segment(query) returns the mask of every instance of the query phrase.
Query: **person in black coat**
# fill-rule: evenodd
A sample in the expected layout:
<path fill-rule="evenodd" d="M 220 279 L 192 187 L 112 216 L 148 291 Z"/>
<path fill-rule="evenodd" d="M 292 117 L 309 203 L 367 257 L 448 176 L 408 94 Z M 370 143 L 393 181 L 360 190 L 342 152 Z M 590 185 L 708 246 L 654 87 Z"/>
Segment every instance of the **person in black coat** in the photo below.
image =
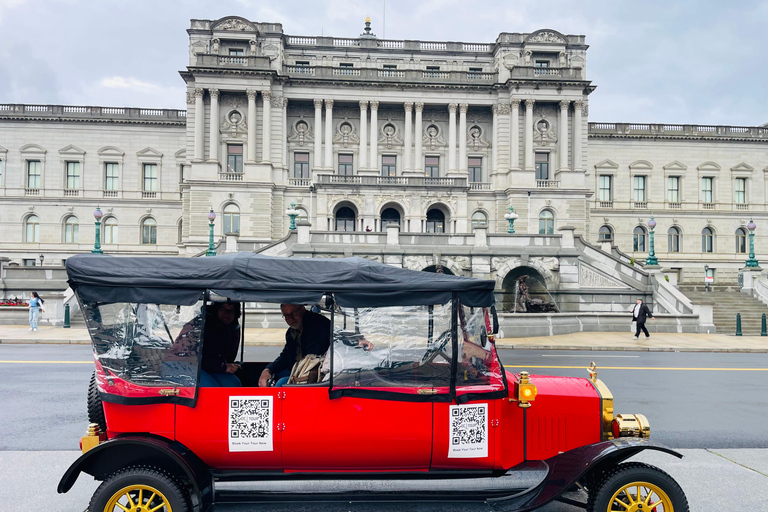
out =
<path fill-rule="evenodd" d="M 642 299 L 638 297 L 636 305 L 632 309 L 632 321 L 636 323 L 636 331 L 634 339 L 638 339 L 641 329 L 644 333 L 646 338 L 651 337 L 645 325 L 647 318 L 651 318 L 655 321 L 655 318 L 649 309 L 644 303 Z"/>
<path fill-rule="evenodd" d="M 234 363 L 240 344 L 240 326 L 238 320 L 240 316 L 240 304 L 231 302 L 213 303 L 208 309 L 205 323 L 202 354 L 202 371 L 200 377 L 200 385 L 204 387 L 238 387 L 243 385 L 234 373 L 240 369 L 240 365 Z"/>

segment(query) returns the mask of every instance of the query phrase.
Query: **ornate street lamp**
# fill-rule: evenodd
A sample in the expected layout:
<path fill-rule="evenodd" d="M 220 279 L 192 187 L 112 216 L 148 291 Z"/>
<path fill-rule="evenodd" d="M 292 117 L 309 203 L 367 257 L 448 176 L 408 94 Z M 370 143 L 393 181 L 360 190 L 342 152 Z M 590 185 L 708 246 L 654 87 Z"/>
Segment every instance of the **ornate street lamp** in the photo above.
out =
<path fill-rule="evenodd" d="M 749 234 L 750 240 L 750 246 L 749 257 L 746 262 L 746 268 L 755 268 L 759 267 L 759 264 L 755 257 L 754 246 L 754 230 L 756 229 L 756 225 L 752 219 L 751 219 L 747 226 L 750 232 Z"/>
<path fill-rule="evenodd" d="M 508 233 L 513 235 L 515 232 L 514 226 L 514 222 L 519 216 L 514 210 L 514 206 L 510 206 L 508 212 L 504 214 L 504 218 L 509 222 Z"/>
<path fill-rule="evenodd" d="M 648 225 L 650 232 L 650 247 L 649 256 L 646 260 L 646 266 L 658 266 L 658 260 L 655 255 L 654 242 L 654 229 L 657 224 L 652 214 L 650 221 L 649 219 Z"/>
<path fill-rule="evenodd" d="M 100 230 L 101 220 L 103 216 L 103 213 L 98 205 L 96 209 L 93 213 L 95 220 L 95 235 L 94 248 L 91 252 L 95 254 L 104 254 L 101 248 L 100 239 Z"/>
<path fill-rule="evenodd" d="M 214 246 L 214 223 L 216 215 L 211 206 L 208 216 L 209 222 L 209 246 L 206 252 L 206 256 L 217 256 Z"/>
<path fill-rule="evenodd" d="M 42 267 L 45 258 L 43 254 L 41 254 L 39 256 L 40 264 Z"/>
<path fill-rule="evenodd" d="M 296 206 L 294 202 L 290 203 L 290 208 L 286 209 L 285 213 L 290 217 L 290 221 L 289 230 L 295 230 L 297 229 L 295 221 L 300 212 L 295 208 Z"/>

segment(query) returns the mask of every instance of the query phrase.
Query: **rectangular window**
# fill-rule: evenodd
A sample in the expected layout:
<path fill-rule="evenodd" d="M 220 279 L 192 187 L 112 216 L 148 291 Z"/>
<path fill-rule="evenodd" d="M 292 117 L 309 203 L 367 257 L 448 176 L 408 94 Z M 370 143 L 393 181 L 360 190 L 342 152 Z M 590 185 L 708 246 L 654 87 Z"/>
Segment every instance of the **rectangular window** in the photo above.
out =
<path fill-rule="evenodd" d="M 37 263 L 35 259 L 23 259 L 23 266 L 26 267 L 33 267 L 37 265 Z"/>
<path fill-rule="evenodd" d="M 439 165 L 439 156 L 426 156 L 425 159 L 425 173 L 427 177 L 436 178 L 440 176 Z"/>
<path fill-rule="evenodd" d="M 483 69 L 479 67 L 470 67 L 468 73 L 468 78 L 471 79 L 476 79 L 480 77 L 480 75 L 483 71 Z"/>
<path fill-rule="evenodd" d="M 710 177 L 703 177 L 702 180 L 702 203 L 713 203 L 713 182 L 714 178 Z"/>
<path fill-rule="evenodd" d="M 227 144 L 227 172 L 232 173 L 243 173 L 243 145 L 239 144 Z"/>
<path fill-rule="evenodd" d="M 634 202 L 646 202 L 646 176 L 634 176 L 633 182 L 634 184 Z"/>
<path fill-rule="evenodd" d="M 734 202 L 738 204 L 746 204 L 746 178 L 737 178 L 735 181 Z"/>
<path fill-rule="evenodd" d="M 469 178 L 470 182 L 482 182 L 482 157 L 468 157 L 468 166 Z"/>
<path fill-rule="evenodd" d="M 307 179 L 310 177 L 309 168 L 309 153 L 300 153 L 296 152 L 298 153 L 294 153 L 294 178 L 301 179 Z"/>
<path fill-rule="evenodd" d="M 535 155 L 535 160 L 536 180 L 549 180 L 549 153 L 545 153 L 537 152 Z"/>
<path fill-rule="evenodd" d="M 383 69 L 388 70 L 395 70 L 397 69 L 397 65 L 391 64 L 384 64 L 383 67 Z"/>
<path fill-rule="evenodd" d="M 339 161 L 338 168 L 338 175 L 353 175 L 353 154 L 339 154 L 338 157 Z"/>
<path fill-rule="evenodd" d="M 32 189 L 39 189 L 41 182 L 41 162 L 36 160 L 27 161 L 27 188 Z"/>
<path fill-rule="evenodd" d="M 396 155 L 382 155 L 382 176 L 396 176 L 397 173 L 396 168 Z"/>
<path fill-rule="evenodd" d="M 680 196 L 679 192 L 680 184 L 680 177 L 668 177 L 668 195 L 667 200 L 671 203 L 680 203 Z"/>
<path fill-rule="evenodd" d="M 143 164 L 143 190 L 146 192 L 153 192 L 157 191 L 157 164 Z"/>
<path fill-rule="evenodd" d="M 352 75 L 354 66 L 353 63 L 340 63 L 340 74 L 343 75 Z"/>
<path fill-rule="evenodd" d="M 536 60 L 534 63 L 534 67 L 539 68 L 548 68 L 549 64 L 549 61 L 545 60 Z"/>
<path fill-rule="evenodd" d="M 608 202 L 612 201 L 612 175 L 601 175 L 599 178 L 599 201 L 604 202 Z"/>
<path fill-rule="evenodd" d="M 230 48 L 229 51 L 229 55 L 232 56 L 244 56 L 244 49 L 238 48 Z"/>
<path fill-rule="evenodd" d="M 426 70 L 424 74 L 425 78 L 439 78 L 440 66 L 426 66 Z"/>
<path fill-rule="evenodd" d="M 118 190 L 119 186 L 119 163 L 105 163 L 105 190 L 114 191 Z"/>
<path fill-rule="evenodd" d="M 79 189 L 80 183 L 80 162 L 66 162 L 66 190 L 75 190 Z"/>

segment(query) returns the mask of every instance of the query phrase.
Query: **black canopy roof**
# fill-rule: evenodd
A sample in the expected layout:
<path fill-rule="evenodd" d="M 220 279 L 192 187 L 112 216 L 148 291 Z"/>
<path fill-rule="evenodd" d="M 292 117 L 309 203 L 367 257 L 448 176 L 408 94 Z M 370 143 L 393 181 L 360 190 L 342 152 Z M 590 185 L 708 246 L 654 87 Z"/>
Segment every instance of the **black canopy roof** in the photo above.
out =
<path fill-rule="evenodd" d="M 453 292 L 458 292 L 462 305 L 487 308 L 494 304 L 494 281 L 402 269 L 362 258 L 289 258 L 264 256 L 251 253 L 238 253 L 231 255 L 195 258 L 169 257 L 116 257 L 92 254 L 77 255 L 68 259 L 66 265 L 70 285 L 83 300 L 102 302 L 130 302 L 189 305 L 195 303 L 206 290 L 236 300 L 282 303 L 314 303 L 319 301 L 324 293 L 333 293 L 338 304 L 345 307 L 374 307 L 443 304 L 449 301 Z"/>

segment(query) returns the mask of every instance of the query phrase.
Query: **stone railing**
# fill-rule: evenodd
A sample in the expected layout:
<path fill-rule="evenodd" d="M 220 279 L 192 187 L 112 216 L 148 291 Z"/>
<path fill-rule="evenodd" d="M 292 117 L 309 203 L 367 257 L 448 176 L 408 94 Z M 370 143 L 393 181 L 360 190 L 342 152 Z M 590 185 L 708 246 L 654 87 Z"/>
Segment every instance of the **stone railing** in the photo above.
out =
<path fill-rule="evenodd" d="M 547 80 L 548 79 L 555 79 L 560 80 L 564 79 L 575 80 L 584 80 L 582 68 L 539 68 L 531 66 L 515 66 L 511 71 L 511 77 L 514 79 L 526 78 Z"/>
<path fill-rule="evenodd" d="M 114 107 L 83 106 L 47 105 L 8 104 L 0 104 L 0 118 L 45 118 L 65 120 L 100 119 L 127 122 L 146 122 L 168 124 L 177 124 L 184 125 L 186 121 L 186 111 L 169 109 L 149 109 Z"/>
<path fill-rule="evenodd" d="M 489 182 L 471 182 L 469 184 L 470 186 L 470 190 L 478 190 L 482 191 L 487 190 L 491 190 L 491 183 Z"/>
<path fill-rule="evenodd" d="M 417 186 L 440 187 L 468 188 L 467 178 L 430 177 L 382 176 L 340 175 L 319 175 L 316 183 L 320 185 L 342 185 L 346 184 L 357 185 L 380 186 Z"/>
<path fill-rule="evenodd" d="M 613 136 L 632 137 L 642 137 L 697 138 L 707 139 L 712 138 L 754 140 L 760 140 L 768 142 L 768 128 L 764 127 L 719 126 L 699 125 L 653 124 L 618 123 L 589 123 L 589 137 L 609 137 Z"/>
<path fill-rule="evenodd" d="M 299 78 L 310 76 L 316 78 L 366 80 L 403 81 L 413 81 L 420 82 L 427 81 L 455 83 L 495 83 L 498 74 L 490 72 L 466 71 L 437 71 L 417 69 L 385 69 L 295 65 L 283 65 L 283 72 L 289 76 Z"/>
<path fill-rule="evenodd" d="M 560 186 L 560 180 L 544 180 L 538 179 L 537 178 L 536 183 L 537 188 L 559 188 Z"/>
<path fill-rule="evenodd" d="M 601 208 L 613 208 L 613 201 L 598 201 L 598 207 Z"/>
<path fill-rule="evenodd" d="M 302 187 L 310 187 L 312 184 L 312 180 L 308 178 L 289 178 L 289 186 Z"/>
<path fill-rule="evenodd" d="M 243 172 L 219 172 L 218 177 L 219 181 L 243 181 Z"/>
<path fill-rule="evenodd" d="M 490 43 L 443 42 L 435 41 L 405 40 L 370 39 L 360 38 L 343 38 L 328 36 L 294 36 L 286 35 L 284 40 L 286 47 L 310 47 L 343 48 L 355 47 L 370 48 L 379 48 L 387 50 L 398 50 L 426 52 L 451 52 L 492 54 L 495 45 Z"/>
<path fill-rule="evenodd" d="M 213 67 L 242 68 L 268 70 L 270 69 L 270 61 L 269 57 L 263 56 L 234 56 L 199 53 L 195 55 L 195 66 L 209 68 Z"/>

